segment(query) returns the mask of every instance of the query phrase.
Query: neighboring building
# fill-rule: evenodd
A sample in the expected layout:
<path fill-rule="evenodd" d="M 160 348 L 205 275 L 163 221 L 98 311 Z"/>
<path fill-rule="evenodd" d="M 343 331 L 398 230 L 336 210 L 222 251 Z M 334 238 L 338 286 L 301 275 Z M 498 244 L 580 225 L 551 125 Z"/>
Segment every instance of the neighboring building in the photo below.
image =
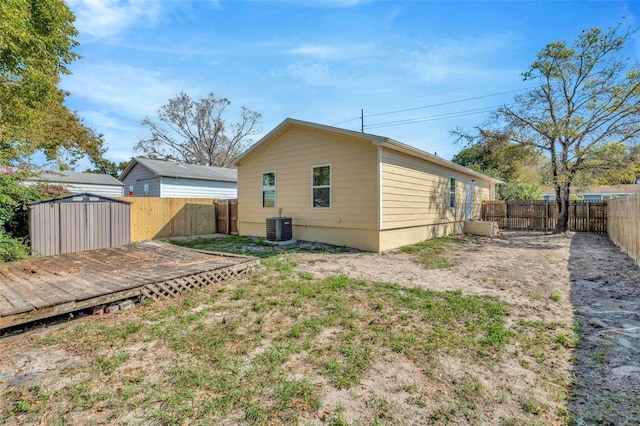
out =
<path fill-rule="evenodd" d="M 624 184 L 620 185 L 608 185 L 604 186 L 582 187 L 572 188 L 570 192 L 571 196 L 577 196 L 586 201 L 595 201 L 606 200 L 617 197 L 640 193 L 640 184 Z M 547 188 L 542 196 L 542 200 L 555 200 L 556 198 L 555 190 L 552 188 Z"/>
<path fill-rule="evenodd" d="M 494 199 L 497 180 L 436 156 L 388 138 L 291 119 L 286 119 L 236 160 L 238 168 L 238 225 L 240 235 L 266 236 L 266 218 L 280 216 L 293 218 L 293 238 L 348 246 L 375 252 L 383 251 L 435 237 L 462 232 L 465 219 L 479 219 L 482 200 Z"/>
<path fill-rule="evenodd" d="M 123 195 L 123 183 L 109 175 L 92 173 L 80 173 L 64 171 L 43 171 L 33 180 L 52 185 L 60 186 L 72 193 L 88 193 L 108 197 L 117 197 Z"/>
<path fill-rule="evenodd" d="M 131 160 L 119 178 L 124 184 L 125 196 L 142 196 L 176 198 L 209 198 L 232 199 L 237 198 L 237 169 L 185 164 L 167 161 L 153 160 L 137 157 Z"/>

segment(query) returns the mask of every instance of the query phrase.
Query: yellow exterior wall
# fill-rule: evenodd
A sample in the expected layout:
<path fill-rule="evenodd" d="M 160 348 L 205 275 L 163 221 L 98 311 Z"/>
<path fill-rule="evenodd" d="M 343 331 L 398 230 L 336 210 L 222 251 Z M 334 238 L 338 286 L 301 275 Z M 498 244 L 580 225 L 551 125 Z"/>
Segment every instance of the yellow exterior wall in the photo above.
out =
<path fill-rule="evenodd" d="M 378 231 L 371 229 L 360 229 L 350 228 L 305 226 L 295 225 L 296 220 L 294 219 L 293 235 L 295 239 L 305 241 L 313 241 L 322 242 L 339 246 L 345 246 L 355 248 L 366 251 L 376 252 L 380 251 L 378 247 L 379 241 Z M 261 223 L 244 222 L 241 227 L 240 235 L 247 235 L 265 237 L 265 224 Z"/>
<path fill-rule="evenodd" d="M 295 239 L 326 242 L 330 244 L 345 245 L 371 251 L 378 251 L 378 218 L 377 149 L 370 141 L 353 138 L 345 135 L 297 126 L 292 126 L 243 161 L 238 167 L 238 200 L 239 231 L 241 235 L 266 236 L 266 218 L 280 215 L 293 218 Z M 331 208 L 325 209 L 312 208 L 312 195 L 311 180 L 312 166 L 331 164 Z M 276 171 L 276 208 L 262 208 L 262 172 Z"/>
<path fill-rule="evenodd" d="M 431 238 L 462 232 L 466 211 L 467 191 L 468 183 L 475 180 L 472 185 L 472 217 L 477 220 L 480 216 L 481 200 L 491 198 L 491 183 L 473 176 L 424 161 L 384 148 L 381 154 L 381 200 L 382 208 L 381 215 L 380 250 L 387 250 Z M 456 178 L 456 209 L 449 209 L 450 177 Z"/>

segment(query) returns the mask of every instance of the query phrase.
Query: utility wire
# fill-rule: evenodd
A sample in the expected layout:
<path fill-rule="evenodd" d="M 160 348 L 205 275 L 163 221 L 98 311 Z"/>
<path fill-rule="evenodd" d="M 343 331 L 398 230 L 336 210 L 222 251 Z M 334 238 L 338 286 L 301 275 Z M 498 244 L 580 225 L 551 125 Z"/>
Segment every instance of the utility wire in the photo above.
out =
<path fill-rule="evenodd" d="M 429 108 L 447 105 L 464 102 L 496 96 L 527 90 L 534 88 L 533 86 L 528 88 L 518 89 L 509 91 L 501 92 L 474 97 L 457 100 L 434 104 L 393 111 L 373 114 L 365 115 L 365 118 L 391 114 Z"/>
<path fill-rule="evenodd" d="M 434 104 L 398 110 L 367 115 L 364 115 L 364 118 L 374 117 L 379 116 L 411 111 L 422 109 L 430 108 L 447 105 L 481 99 L 496 96 L 532 89 L 538 86 L 533 86 L 527 88 L 511 90 L 509 91 L 500 92 L 474 97 L 461 99 L 457 100 Z M 334 124 L 334 125 L 338 125 L 361 119 L 361 116 L 357 116 Z M 366 125 L 365 125 L 365 127 L 371 127 Z"/>
<path fill-rule="evenodd" d="M 371 129 L 403 125 L 444 119 L 464 116 L 487 112 L 498 108 L 502 105 L 487 107 L 469 110 L 455 112 L 432 116 L 421 117 L 409 119 L 392 121 L 388 122 L 376 123 L 369 125 L 364 125 L 365 129 Z"/>

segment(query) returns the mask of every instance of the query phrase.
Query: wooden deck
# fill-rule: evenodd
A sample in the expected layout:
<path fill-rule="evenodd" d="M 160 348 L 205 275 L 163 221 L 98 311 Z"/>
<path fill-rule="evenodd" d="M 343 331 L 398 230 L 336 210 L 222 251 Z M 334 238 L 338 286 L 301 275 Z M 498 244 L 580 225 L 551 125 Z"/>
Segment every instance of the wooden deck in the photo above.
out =
<path fill-rule="evenodd" d="M 0 263 L 0 329 L 93 307 L 100 306 L 132 298 L 146 299 L 171 297 L 182 291 L 216 283 L 245 273 L 259 264 L 259 260 L 255 258 L 194 250 L 155 241 L 150 241 L 126 246 L 37 258 L 11 263 Z"/>

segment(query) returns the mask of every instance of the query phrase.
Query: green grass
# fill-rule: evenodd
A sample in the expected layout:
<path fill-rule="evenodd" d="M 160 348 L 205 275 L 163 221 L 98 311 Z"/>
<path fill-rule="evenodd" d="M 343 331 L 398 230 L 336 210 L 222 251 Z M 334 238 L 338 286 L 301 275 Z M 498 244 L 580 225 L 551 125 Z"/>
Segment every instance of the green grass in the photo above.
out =
<path fill-rule="evenodd" d="M 556 302 L 560 302 L 562 299 L 562 294 L 558 292 L 553 292 L 549 297 L 552 301 Z"/>
<path fill-rule="evenodd" d="M 336 247 L 317 245 L 319 246 L 306 246 L 301 247 L 297 244 L 278 246 L 271 243 L 261 238 L 245 236 L 222 236 L 224 237 L 206 238 L 202 238 L 189 241 L 179 241 L 169 240 L 166 242 L 181 246 L 201 250 L 222 252 L 235 254 L 248 255 L 263 258 L 270 258 L 293 252 L 309 252 L 332 253 L 334 254 L 351 251 L 346 247 Z"/>
<path fill-rule="evenodd" d="M 428 372 L 436 370 L 439 356 L 454 356 L 462 361 L 492 366 L 515 336 L 504 325 L 509 310 L 496 298 L 451 292 L 437 292 L 386 283 L 373 283 L 341 275 L 320 279 L 310 274 L 297 274 L 292 257 L 279 255 L 263 260 L 264 269 L 244 281 L 228 283 L 228 287 L 212 288 L 184 294 L 172 301 L 144 306 L 142 318 L 108 323 L 71 324 L 61 333 L 41 341 L 41 345 L 73 347 L 75 354 L 87 361 L 73 370 L 62 373 L 66 385 L 46 398 L 37 397 L 44 391 L 27 395 L 11 394 L 15 415 L 32 416 L 43 410 L 58 412 L 59 423 L 73 423 L 73 419 L 82 418 L 89 423 L 128 423 L 133 412 L 138 422 L 168 425 L 189 423 L 196 424 L 237 423 L 241 424 L 300 423 L 316 415 L 323 402 L 323 389 L 317 383 L 325 382 L 336 388 L 357 392 L 365 376 L 370 373 L 380 354 L 401 354 Z M 477 422 L 474 406 L 482 401 L 483 384 L 478 378 L 468 375 L 442 384 L 456 389 L 431 415 L 434 422 Z M 393 423 L 398 407 L 382 399 L 371 402 L 370 424 Z M 407 404 L 418 409 L 427 406 L 427 400 L 416 390 L 406 399 Z M 347 424 L 343 413 L 325 416 L 328 424 Z M 524 328 L 554 333 L 547 325 L 527 324 Z"/>
<path fill-rule="evenodd" d="M 251 237 L 243 237 L 231 235 L 225 237 L 215 238 L 200 238 L 189 241 L 167 241 L 173 244 L 184 247 L 187 247 L 199 250 L 215 251 L 219 251 L 227 253 L 242 254 L 247 254 L 247 251 L 242 249 L 252 245 L 257 245 L 261 246 L 265 243 L 261 240 L 257 240 Z M 272 255 L 275 253 L 268 253 L 268 255 Z M 255 253 L 250 253 L 253 255 L 258 255 Z M 265 255 L 264 257 L 269 257 Z"/>
<path fill-rule="evenodd" d="M 428 240 L 412 245 L 402 247 L 400 251 L 416 255 L 419 263 L 430 269 L 442 269 L 449 268 L 455 265 L 453 249 L 458 242 L 452 237 L 442 237 Z"/>

